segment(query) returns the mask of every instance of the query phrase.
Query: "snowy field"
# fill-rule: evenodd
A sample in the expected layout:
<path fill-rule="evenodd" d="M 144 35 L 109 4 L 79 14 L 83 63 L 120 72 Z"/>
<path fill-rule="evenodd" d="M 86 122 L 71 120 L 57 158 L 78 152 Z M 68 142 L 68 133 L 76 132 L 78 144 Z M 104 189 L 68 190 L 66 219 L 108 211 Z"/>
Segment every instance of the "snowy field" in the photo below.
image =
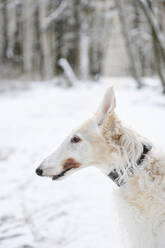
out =
<path fill-rule="evenodd" d="M 165 97 L 161 95 L 160 89 L 156 87 L 157 81 L 147 79 L 147 83 L 153 86 L 149 88 L 145 88 L 141 91 L 137 91 L 134 87 L 134 83 L 129 79 L 110 79 L 109 81 L 105 81 L 101 84 L 87 84 L 71 89 L 65 89 L 57 88 L 52 85 L 44 83 L 36 83 L 28 90 L 4 93 L 0 95 L 0 111 L 1 115 L 0 134 L 0 242 L 0 248 L 112 248 L 123 248 L 119 227 L 120 226 L 116 210 L 113 205 L 113 196 L 112 191 L 117 188 L 108 178 L 99 171 L 93 168 L 85 169 L 63 181 L 56 182 L 46 178 L 41 178 L 35 175 L 35 170 L 44 157 L 54 150 L 70 131 L 91 115 L 96 109 L 106 89 L 110 83 L 114 83 L 116 89 L 117 103 L 117 111 L 122 120 L 147 137 L 156 145 L 161 148 L 164 148 L 165 142 L 164 134 L 165 124 Z"/>

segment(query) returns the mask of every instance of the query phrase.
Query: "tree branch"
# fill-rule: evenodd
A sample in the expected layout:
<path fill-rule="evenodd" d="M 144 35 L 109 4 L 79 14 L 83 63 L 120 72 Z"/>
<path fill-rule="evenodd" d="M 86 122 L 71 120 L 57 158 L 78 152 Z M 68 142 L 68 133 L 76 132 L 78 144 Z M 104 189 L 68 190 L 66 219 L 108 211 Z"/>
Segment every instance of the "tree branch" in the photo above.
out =
<path fill-rule="evenodd" d="M 42 30 L 44 31 L 45 30 L 50 26 L 53 21 L 54 21 L 60 16 L 67 6 L 67 1 L 63 0 L 62 1 L 60 5 L 56 10 L 57 11 L 55 11 L 50 15 L 43 20 Z"/>
<path fill-rule="evenodd" d="M 162 31 L 161 30 L 157 21 L 151 10 L 146 1 L 147 0 L 138 0 L 136 1 L 140 4 L 141 8 L 143 11 L 146 17 L 147 18 L 150 25 L 153 30 L 154 34 L 155 32 L 155 37 L 157 40 L 157 41 L 159 44 L 164 60 L 165 60 L 165 38 Z"/>

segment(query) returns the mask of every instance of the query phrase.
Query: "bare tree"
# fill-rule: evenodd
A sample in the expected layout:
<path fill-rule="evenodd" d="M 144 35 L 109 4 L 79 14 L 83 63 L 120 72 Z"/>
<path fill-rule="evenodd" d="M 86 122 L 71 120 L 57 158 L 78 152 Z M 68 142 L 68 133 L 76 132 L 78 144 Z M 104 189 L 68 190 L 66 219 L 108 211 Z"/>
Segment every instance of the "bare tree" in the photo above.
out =
<path fill-rule="evenodd" d="M 43 56 L 43 77 L 44 79 L 48 79 L 52 78 L 54 73 L 52 57 L 51 52 L 51 47 L 49 34 L 49 30 L 45 29 L 43 29 L 45 23 L 44 22 L 44 21 L 46 17 L 48 12 L 48 8 L 49 2 L 48 0 L 46 1 L 42 0 L 41 2 L 40 0 L 39 11 L 39 21 L 40 27 L 41 33 L 40 31 L 41 39 L 41 44 Z"/>
<path fill-rule="evenodd" d="M 164 35 L 159 26 L 159 24 L 156 18 L 153 14 L 151 10 L 147 1 L 145 0 L 137 0 L 145 14 L 146 18 L 147 18 L 149 23 L 152 28 L 153 32 L 155 33 L 155 37 L 160 47 L 162 54 L 165 60 L 165 39 Z"/>
<path fill-rule="evenodd" d="M 142 87 L 141 74 L 139 69 L 140 67 L 139 62 L 136 58 L 136 54 L 135 53 L 132 45 L 130 39 L 130 37 L 128 29 L 128 24 L 126 20 L 125 14 L 122 2 L 121 0 L 117 0 L 116 3 L 117 8 L 119 13 L 120 22 L 122 27 L 123 34 L 125 41 L 126 47 L 130 62 L 130 71 L 135 79 L 137 83 L 138 88 L 140 88 Z"/>
<path fill-rule="evenodd" d="M 162 70 L 162 62 L 165 67 L 165 38 L 163 33 L 161 29 L 158 21 L 155 15 L 154 14 L 153 5 L 152 7 L 152 2 L 148 1 L 137 0 L 139 3 L 148 21 L 152 31 L 152 37 L 154 52 L 155 63 L 157 72 L 161 82 L 163 90 L 164 95 L 165 93 L 165 79 L 164 74 Z"/>
<path fill-rule="evenodd" d="M 89 6 L 85 3 L 85 5 L 82 0 L 81 3 L 81 8 L 80 6 L 81 11 L 79 14 L 80 31 L 79 34 L 79 67 L 80 77 L 83 79 L 88 79 L 89 75 L 89 67 L 90 69 L 89 62 L 89 54 L 90 46 L 89 29 L 88 10 Z"/>
<path fill-rule="evenodd" d="M 7 35 L 8 31 L 8 25 L 7 10 L 7 0 L 3 0 L 2 6 L 3 16 L 3 21 L 2 21 L 4 29 L 3 27 L 3 41 L 2 39 L 3 45 L 3 50 L 2 61 L 5 62 L 6 62 L 7 58 L 7 53 L 8 43 L 8 39 Z"/>
<path fill-rule="evenodd" d="M 4 53 L 3 50 L 4 52 L 4 32 L 3 28 L 4 24 L 4 20 L 3 13 L 4 15 L 3 8 L 3 3 L 1 3 L 0 6 L 0 64 L 2 64 L 3 57 Z"/>
<path fill-rule="evenodd" d="M 33 0 L 24 0 L 23 3 L 22 17 L 23 23 L 23 68 L 25 73 L 29 75 L 32 75 L 34 71 L 34 15 L 35 9 L 33 5 Z"/>

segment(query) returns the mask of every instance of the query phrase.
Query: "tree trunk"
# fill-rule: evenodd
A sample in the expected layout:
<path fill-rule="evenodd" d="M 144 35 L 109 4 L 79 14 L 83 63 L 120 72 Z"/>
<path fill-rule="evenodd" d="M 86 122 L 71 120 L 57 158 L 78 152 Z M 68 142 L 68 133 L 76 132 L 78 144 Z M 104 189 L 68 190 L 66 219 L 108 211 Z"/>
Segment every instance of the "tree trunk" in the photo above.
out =
<path fill-rule="evenodd" d="M 8 28 L 7 33 L 8 31 L 7 35 L 8 39 L 8 48 L 7 55 L 9 59 L 14 59 L 14 51 L 15 41 L 16 25 L 16 5 L 12 3 L 8 4 Z"/>
<path fill-rule="evenodd" d="M 137 62 L 133 48 L 130 40 L 127 22 L 126 23 L 126 18 L 124 13 L 124 9 L 122 5 L 122 1 L 120 0 L 116 0 L 116 4 L 118 11 L 121 24 L 123 34 L 127 51 L 130 62 L 130 67 L 132 75 L 135 79 L 137 83 L 138 88 L 140 88 L 142 87 L 141 76 L 139 70 L 139 64 L 138 66 Z"/>
<path fill-rule="evenodd" d="M 87 35 L 88 29 L 87 16 L 84 16 L 83 21 L 82 20 L 80 28 L 79 45 L 79 58 L 80 78 L 86 80 L 89 78 L 89 40 L 88 33 Z"/>
<path fill-rule="evenodd" d="M 3 31 L 3 50 L 2 61 L 5 62 L 6 62 L 7 58 L 8 41 L 7 36 L 8 30 L 7 32 L 8 28 L 8 24 L 7 11 L 7 0 L 3 0 L 2 13 L 3 11 L 3 28 L 4 26 Z"/>
<path fill-rule="evenodd" d="M 161 53 L 159 45 L 157 41 L 156 35 L 152 26 L 152 36 L 153 42 L 154 54 L 154 58 L 155 64 L 158 74 L 159 77 L 162 85 L 163 93 L 164 95 L 165 93 L 165 80 L 164 75 L 162 69 L 162 65 L 161 67 L 163 61 L 161 61 Z M 148 4 L 151 10 L 153 15 L 154 15 L 153 8 L 152 4 L 151 3 L 150 1 Z"/>
<path fill-rule="evenodd" d="M 47 15 L 47 13 L 49 1 L 42 0 L 40 3 L 39 8 L 39 21 L 40 25 L 41 37 L 40 38 L 43 55 L 43 66 L 42 64 L 43 72 L 43 79 L 48 79 L 52 78 L 54 73 L 53 70 L 53 63 L 52 58 L 53 56 L 51 52 L 51 48 L 50 39 L 49 30 L 45 29 L 42 29 L 43 25 L 44 25 L 44 21 Z"/>
<path fill-rule="evenodd" d="M 159 45 L 162 55 L 165 61 L 165 38 L 163 33 L 159 27 L 159 25 L 156 18 L 155 17 L 152 12 L 148 4 L 145 0 L 136 0 L 140 5 L 146 17 L 147 18 L 150 25 L 153 30 L 154 34 L 155 32 L 155 37 Z"/>
<path fill-rule="evenodd" d="M 3 37 L 4 31 L 4 26 L 5 28 L 4 24 L 3 11 L 3 3 L 1 3 L 0 6 L 0 65 L 3 61 L 4 49 L 4 35 Z"/>
<path fill-rule="evenodd" d="M 33 75 L 34 68 L 33 67 L 33 60 L 34 42 L 34 2 L 33 0 L 24 0 L 23 3 L 22 20 L 23 18 L 23 65 L 24 73 L 28 75 Z"/>
<path fill-rule="evenodd" d="M 134 40 L 133 38 L 132 44 L 136 59 L 139 73 L 141 76 L 142 77 L 144 75 L 143 70 L 143 61 L 144 59 L 142 55 L 141 46 L 141 40 L 140 23 L 140 19 L 139 6 L 136 1 L 131 1 L 132 3 L 133 11 L 134 15 L 133 26 L 133 30 L 135 30 L 136 35 L 134 35 Z"/>

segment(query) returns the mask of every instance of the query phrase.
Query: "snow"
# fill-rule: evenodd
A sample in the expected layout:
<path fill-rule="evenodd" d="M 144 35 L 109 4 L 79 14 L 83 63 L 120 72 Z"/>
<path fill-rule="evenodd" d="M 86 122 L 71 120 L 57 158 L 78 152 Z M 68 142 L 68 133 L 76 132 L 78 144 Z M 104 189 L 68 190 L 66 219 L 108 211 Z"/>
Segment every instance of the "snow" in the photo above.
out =
<path fill-rule="evenodd" d="M 108 178 L 95 168 L 85 169 L 63 181 L 56 182 L 46 178 L 41 178 L 35 175 L 35 170 L 44 157 L 55 149 L 71 130 L 88 118 L 94 113 L 106 89 L 110 83 L 114 83 L 116 88 L 117 102 L 117 111 L 122 120 L 147 137 L 158 147 L 163 148 L 165 143 L 164 138 L 165 114 L 164 116 L 165 99 L 160 93 L 157 80 L 149 79 L 145 82 L 151 86 L 138 91 L 134 87 L 134 82 L 130 79 L 115 79 L 104 80 L 100 83 L 82 83 L 78 87 L 67 89 L 58 88 L 48 83 L 33 83 L 33 86 L 28 90 L 5 93 L 0 95 L 0 111 L 1 115 L 0 134 L 0 190 L 0 247 L 3 248 L 62 248 L 108 248 L 112 247 L 119 248 L 123 248 L 118 215 L 114 205 L 112 192 L 116 187 Z"/>

